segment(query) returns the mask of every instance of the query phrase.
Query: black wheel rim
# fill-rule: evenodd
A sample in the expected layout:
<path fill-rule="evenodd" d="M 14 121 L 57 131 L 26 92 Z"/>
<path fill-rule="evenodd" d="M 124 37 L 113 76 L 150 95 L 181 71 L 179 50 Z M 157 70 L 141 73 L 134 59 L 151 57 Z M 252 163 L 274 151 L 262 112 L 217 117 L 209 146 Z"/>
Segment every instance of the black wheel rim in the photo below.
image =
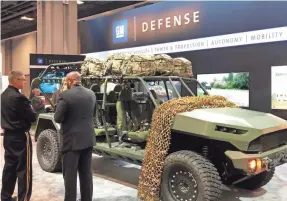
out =
<path fill-rule="evenodd" d="M 173 166 L 175 167 L 170 171 L 168 184 L 170 193 L 174 200 L 183 201 L 196 201 L 198 196 L 198 185 L 192 173 L 185 168 L 177 166 Z"/>
<path fill-rule="evenodd" d="M 52 151 L 52 143 L 46 138 L 44 139 L 43 140 L 41 146 L 42 144 L 42 151 L 43 149 L 42 156 L 43 162 L 46 164 L 50 164 L 50 163 L 52 159 L 53 154 Z"/>

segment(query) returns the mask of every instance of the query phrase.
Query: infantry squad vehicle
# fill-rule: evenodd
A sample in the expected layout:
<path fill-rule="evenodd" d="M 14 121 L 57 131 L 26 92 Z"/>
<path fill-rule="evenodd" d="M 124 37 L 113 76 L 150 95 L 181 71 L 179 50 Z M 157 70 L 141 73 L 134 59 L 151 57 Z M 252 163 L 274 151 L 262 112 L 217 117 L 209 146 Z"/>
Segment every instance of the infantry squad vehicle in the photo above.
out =
<path fill-rule="evenodd" d="M 199 201 L 203 200 L 201 194 L 209 185 L 210 195 L 205 196 L 204 200 L 214 200 L 215 195 L 220 193 L 220 184 L 230 185 L 251 190 L 257 189 L 267 184 L 272 178 L 276 167 L 287 162 L 287 121 L 271 114 L 239 108 L 204 108 L 177 114 L 173 121 L 170 145 L 162 174 L 161 193 L 163 200 L 194 200 Z M 183 96 L 195 96 L 191 87 L 194 82 L 208 95 L 208 93 L 196 79 L 173 76 L 104 76 L 83 78 L 83 85 L 93 90 L 97 99 L 95 118 L 95 136 L 97 144 L 93 147 L 94 153 L 106 157 L 123 160 L 135 164 L 141 165 L 142 163 L 152 121 L 152 114 L 156 107 L 171 98 L 168 90 L 172 91 L 172 98 L 177 98 Z M 59 150 L 59 135 L 60 125 L 54 122 L 53 112 L 56 107 L 50 100 L 51 106 L 44 113 L 39 115 L 35 131 L 35 139 L 37 143 L 37 153 L 38 161 L 43 170 L 50 172 L 61 171 L 61 156 Z M 42 78 L 48 73 L 64 69 L 80 71 L 81 62 L 58 64 L 50 65 L 40 77 L 33 80 L 32 85 L 39 87 L 40 83 L 48 81 L 60 82 L 60 79 L 48 79 Z M 154 90 L 149 90 L 149 86 L 156 85 L 165 86 L 167 98 L 160 100 Z M 181 90 L 173 85 L 180 82 Z M 117 104 L 123 105 L 121 111 L 117 109 Z M 190 174 L 176 174 L 187 170 Z M 167 84 L 172 87 L 167 88 Z"/>

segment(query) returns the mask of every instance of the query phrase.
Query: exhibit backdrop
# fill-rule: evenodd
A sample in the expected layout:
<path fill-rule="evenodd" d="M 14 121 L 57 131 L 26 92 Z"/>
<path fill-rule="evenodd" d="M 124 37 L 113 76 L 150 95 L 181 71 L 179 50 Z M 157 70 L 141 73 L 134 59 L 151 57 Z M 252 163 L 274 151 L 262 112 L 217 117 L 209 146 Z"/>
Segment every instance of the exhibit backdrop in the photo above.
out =
<path fill-rule="evenodd" d="M 35 78 L 40 76 L 44 71 L 50 64 L 61 63 L 84 61 L 84 60 L 86 56 L 84 55 L 67 55 L 47 54 L 30 54 L 30 82 Z M 43 91 L 40 90 L 41 94 L 43 92 L 49 95 L 52 95 L 55 91 L 59 89 L 60 85 L 59 83 L 42 83 L 40 86 Z M 64 71 L 60 71 L 62 72 L 50 72 L 43 78 L 62 78 L 66 76 L 66 72 Z"/>
<path fill-rule="evenodd" d="M 202 1 L 198 2 L 175 2 L 165 1 L 112 15 L 79 22 L 79 29 L 81 44 L 81 53 L 93 57 L 104 57 L 109 54 L 115 52 L 148 53 L 158 54 L 166 53 L 173 57 L 183 57 L 191 61 L 195 78 L 199 75 L 244 72 L 248 73 L 249 81 L 249 93 L 244 100 L 243 105 L 248 105 L 249 109 L 271 113 L 287 119 L 287 110 L 272 110 L 271 101 L 271 66 L 283 66 L 287 65 L 286 51 L 287 47 L 287 6 L 286 2 L 263 1 L 213 2 Z M 196 85 L 192 90 L 197 91 Z"/>
<path fill-rule="evenodd" d="M 271 91 L 272 99 L 272 109 L 282 109 L 286 110 L 287 108 L 287 89 L 286 85 L 287 77 L 287 66 L 273 66 L 271 69 L 271 87 L 272 93 Z"/>
<path fill-rule="evenodd" d="M 136 47 L 134 50 L 141 53 L 169 53 L 196 50 L 201 50 L 215 48 L 263 43 L 287 40 L 286 34 L 287 26 L 286 2 L 193 2 L 175 2 L 165 1 L 142 7 L 90 20 L 79 22 L 81 45 L 81 53 L 91 53 L 115 50 Z"/>

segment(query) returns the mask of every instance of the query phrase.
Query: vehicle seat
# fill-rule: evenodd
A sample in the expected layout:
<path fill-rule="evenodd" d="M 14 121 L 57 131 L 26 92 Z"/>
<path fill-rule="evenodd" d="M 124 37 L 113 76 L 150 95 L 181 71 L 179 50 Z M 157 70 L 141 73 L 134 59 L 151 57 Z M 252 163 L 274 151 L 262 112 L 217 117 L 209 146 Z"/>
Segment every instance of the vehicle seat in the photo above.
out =
<path fill-rule="evenodd" d="M 111 124 L 116 125 L 117 119 L 117 113 L 116 104 L 118 100 L 119 94 L 122 88 L 120 84 L 117 84 L 107 95 L 107 103 L 111 103 L 112 104 L 108 106 L 107 109 L 109 121 Z"/>
<path fill-rule="evenodd" d="M 148 100 L 148 95 L 146 93 L 142 92 L 134 92 L 132 95 L 134 101 L 139 104 L 146 104 Z"/>
<path fill-rule="evenodd" d="M 140 129 L 140 121 L 139 119 L 141 115 L 140 107 L 138 103 L 133 99 L 133 95 L 132 90 L 129 86 L 125 86 L 121 91 L 119 95 L 119 98 L 117 102 L 117 121 L 118 129 L 122 130 L 123 131 L 129 131 L 133 130 L 136 131 Z"/>
<path fill-rule="evenodd" d="M 140 131 L 130 132 L 128 133 L 128 137 L 130 138 L 132 142 L 139 143 L 141 143 L 146 142 L 150 132 L 150 130 L 143 130 L 145 131 Z"/>
<path fill-rule="evenodd" d="M 159 99 L 156 93 L 152 88 L 150 91 L 155 99 L 156 103 L 160 104 L 159 105 L 163 103 L 163 101 Z M 152 102 L 152 101 L 151 100 L 151 102 Z"/>
<path fill-rule="evenodd" d="M 101 93 L 101 90 L 99 85 L 97 84 L 93 84 L 90 89 L 94 92 L 95 92 L 96 98 L 97 96 L 97 101 L 95 109 L 94 122 L 96 128 L 94 129 L 95 133 L 95 136 L 104 136 L 105 134 L 105 129 L 104 129 L 102 120 L 100 116 L 99 108 L 101 107 L 101 101 L 103 97 L 103 93 Z M 108 131 L 109 135 L 115 135 L 116 133 L 116 129 L 112 127 L 108 127 Z"/>
<path fill-rule="evenodd" d="M 146 120 L 150 125 L 152 121 L 152 117 L 155 107 L 156 107 L 153 102 L 151 98 L 149 96 L 149 100 L 147 101 L 146 108 Z M 159 99 L 155 91 L 154 90 L 150 90 L 151 93 L 155 99 L 155 102 L 159 104 L 158 105 L 162 104 L 163 102 L 163 101 Z"/>
<path fill-rule="evenodd" d="M 117 129 L 121 131 L 126 131 L 128 130 L 127 119 L 127 108 L 126 106 L 127 102 L 132 100 L 132 95 L 131 88 L 130 88 L 127 86 L 126 86 L 120 91 L 119 95 L 117 103 L 116 101 L 117 119 Z"/>
<path fill-rule="evenodd" d="M 128 137 L 134 142 L 141 143 L 146 142 L 150 132 L 150 130 L 145 130 L 141 131 L 128 132 Z M 153 112 L 155 108 L 155 107 L 151 99 L 147 94 L 146 97 L 147 95 L 145 102 L 146 100 L 146 105 L 145 103 L 146 108 L 145 109 L 146 111 L 141 113 L 141 117 L 142 115 L 143 117 L 148 124 L 151 124 Z M 157 95 L 154 90 L 150 90 L 150 91 L 155 99 L 155 100 L 159 105 L 163 103 L 163 101 L 158 98 Z"/>
<path fill-rule="evenodd" d="M 95 104 L 94 119 L 94 124 L 96 128 L 101 128 L 103 125 L 102 120 L 100 116 L 99 110 L 100 106 L 97 98 L 96 106 Z M 94 84 L 89 88 L 95 93 L 96 97 L 96 99 L 97 97 L 98 99 L 97 95 L 100 94 L 100 88 L 98 84 Z"/>
<path fill-rule="evenodd" d="M 114 87 L 115 88 L 108 93 L 110 94 L 107 94 L 107 101 L 110 103 L 116 103 L 118 99 L 119 94 L 122 88 L 120 84 L 118 84 Z"/>
<path fill-rule="evenodd" d="M 140 122 L 146 123 L 144 121 L 146 118 L 146 104 L 148 103 L 149 95 L 143 92 L 134 92 L 133 94 L 132 109 L 133 115 L 136 120 L 137 124 L 138 123 L 137 128 L 130 132 L 128 132 L 128 139 L 135 143 L 141 143 L 146 142 L 148 136 L 150 131 L 148 130 L 140 130 Z"/>
<path fill-rule="evenodd" d="M 103 96 L 102 92 L 101 94 L 100 86 L 97 84 L 93 84 L 90 88 L 95 94 L 98 102 L 98 100 L 102 100 Z"/>
<path fill-rule="evenodd" d="M 105 134 L 105 129 L 103 128 L 95 128 L 94 131 L 95 131 L 95 135 L 96 137 L 100 136 L 104 136 Z M 116 133 L 116 129 L 112 127 L 108 127 L 107 131 L 108 129 L 108 134 L 111 135 L 115 135 Z"/>

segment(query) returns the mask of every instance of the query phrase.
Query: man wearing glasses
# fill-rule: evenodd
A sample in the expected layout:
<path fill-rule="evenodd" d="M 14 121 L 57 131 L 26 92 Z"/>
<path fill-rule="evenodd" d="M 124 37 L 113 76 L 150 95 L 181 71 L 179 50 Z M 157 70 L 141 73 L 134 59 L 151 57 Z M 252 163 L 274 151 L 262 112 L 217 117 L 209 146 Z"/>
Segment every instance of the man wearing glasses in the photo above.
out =
<path fill-rule="evenodd" d="M 1 126 L 4 131 L 4 142 L 5 156 L 4 154 L 5 162 L 3 170 L 2 180 L 1 201 L 12 201 L 17 200 L 16 197 L 12 197 L 16 181 L 18 178 L 18 201 L 26 201 L 30 200 L 32 189 L 32 145 L 29 131 L 31 127 L 32 122 L 36 121 L 36 114 L 33 110 L 28 99 L 18 91 L 23 88 L 26 80 L 24 74 L 19 71 L 13 71 L 8 75 L 9 85 L 5 91 L 1 95 Z"/>

